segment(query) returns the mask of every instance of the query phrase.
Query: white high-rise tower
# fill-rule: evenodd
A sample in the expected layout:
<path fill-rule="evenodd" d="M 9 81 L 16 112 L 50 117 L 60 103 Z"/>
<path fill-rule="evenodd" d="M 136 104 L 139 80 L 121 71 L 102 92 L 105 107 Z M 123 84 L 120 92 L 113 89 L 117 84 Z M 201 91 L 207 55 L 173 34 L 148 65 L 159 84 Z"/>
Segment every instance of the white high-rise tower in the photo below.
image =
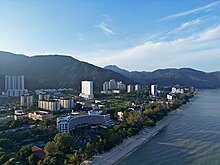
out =
<path fill-rule="evenodd" d="M 158 92 L 157 87 L 157 85 L 151 85 L 151 95 L 153 96 L 157 96 Z"/>
<path fill-rule="evenodd" d="M 93 89 L 93 81 L 82 81 L 81 84 L 81 92 L 79 96 L 80 96 L 86 99 L 93 99 L 94 98 Z"/>

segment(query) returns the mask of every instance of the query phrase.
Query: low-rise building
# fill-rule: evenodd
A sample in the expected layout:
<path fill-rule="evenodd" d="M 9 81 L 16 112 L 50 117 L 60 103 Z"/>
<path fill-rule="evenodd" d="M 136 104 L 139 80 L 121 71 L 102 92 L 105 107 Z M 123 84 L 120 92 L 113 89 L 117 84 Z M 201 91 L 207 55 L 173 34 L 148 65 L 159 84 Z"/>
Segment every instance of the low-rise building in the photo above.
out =
<path fill-rule="evenodd" d="M 170 101 L 174 100 L 176 97 L 176 95 L 172 93 L 168 93 L 170 94 L 167 94 L 167 99 Z"/>
<path fill-rule="evenodd" d="M 14 113 L 14 120 L 19 120 L 20 119 L 27 118 L 28 117 L 26 113 L 22 110 L 15 110 Z"/>
<path fill-rule="evenodd" d="M 28 118 L 30 118 L 34 120 L 40 120 L 49 119 L 53 116 L 52 115 L 45 111 L 36 111 L 34 112 L 28 113 Z"/>
<path fill-rule="evenodd" d="M 185 88 L 177 87 L 172 87 L 171 92 L 172 93 L 179 94 L 183 94 L 185 92 L 184 89 Z"/>
<path fill-rule="evenodd" d="M 62 117 L 57 118 L 57 130 L 62 133 L 67 132 L 69 132 L 79 127 L 81 127 L 89 125 L 99 125 L 108 126 L 113 125 L 112 121 L 110 119 L 110 115 L 108 114 L 106 115 L 82 115 Z"/>

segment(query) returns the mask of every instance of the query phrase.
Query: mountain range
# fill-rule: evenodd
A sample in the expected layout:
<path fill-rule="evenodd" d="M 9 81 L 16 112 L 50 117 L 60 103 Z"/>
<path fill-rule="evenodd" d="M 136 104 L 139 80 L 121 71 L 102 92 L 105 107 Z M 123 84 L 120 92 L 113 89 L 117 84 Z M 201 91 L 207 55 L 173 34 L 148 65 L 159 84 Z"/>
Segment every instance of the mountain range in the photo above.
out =
<path fill-rule="evenodd" d="M 94 84 L 95 90 L 102 90 L 102 84 L 110 79 L 115 79 L 118 81 L 122 81 L 126 84 L 134 84 L 138 83 L 142 85 L 149 85 L 153 83 L 164 86 L 171 86 L 177 84 L 185 86 L 194 86 L 198 88 L 216 88 L 220 87 L 220 72 L 207 73 L 189 68 L 173 69 L 161 69 L 151 72 L 140 72 L 134 71 L 130 72 L 126 70 L 120 68 L 114 65 L 110 65 L 103 68 L 81 61 L 77 60 L 70 56 L 58 55 L 39 55 L 30 57 L 25 55 L 9 53 L 9 52 L 0 51 L 0 90 L 4 90 L 4 75 L 25 75 L 25 88 L 33 90 L 33 89 L 50 88 L 72 88 L 79 92 L 80 88 L 80 82 L 83 80 L 93 80 Z"/>
<path fill-rule="evenodd" d="M 140 83 L 141 84 L 149 86 L 151 84 L 155 84 L 153 83 L 163 86 L 169 86 L 177 84 L 184 86 L 194 86 L 197 88 L 219 88 L 220 86 L 220 72 L 214 72 L 208 73 L 196 70 L 189 68 L 183 68 L 177 69 L 173 68 L 169 69 L 159 69 L 152 72 L 148 72 L 142 71 L 143 72 L 134 71 L 130 72 L 124 69 L 119 68 L 115 65 L 109 65 L 105 67 L 104 68 L 121 74 L 127 77 L 127 78 L 132 79 Z"/>
<path fill-rule="evenodd" d="M 64 87 L 76 89 L 78 92 L 80 88 L 80 82 L 83 80 L 93 80 L 95 89 L 101 90 L 103 82 L 113 78 L 118 81 L 122 81 L 127 84 L 130 83 L 134 83 L 133 81 L 126 77 L 116 72 L 98 67 L 88 63 L 77 60 L 70 56 L 56 55 L 33 56 L 31 57 L 28 56 L 15 54 L 7 52 L 0 51 L 0 90 L 4 90 L 4 75 L 25 75 L 25 87 L 28 89 L 54 88 Z"/>

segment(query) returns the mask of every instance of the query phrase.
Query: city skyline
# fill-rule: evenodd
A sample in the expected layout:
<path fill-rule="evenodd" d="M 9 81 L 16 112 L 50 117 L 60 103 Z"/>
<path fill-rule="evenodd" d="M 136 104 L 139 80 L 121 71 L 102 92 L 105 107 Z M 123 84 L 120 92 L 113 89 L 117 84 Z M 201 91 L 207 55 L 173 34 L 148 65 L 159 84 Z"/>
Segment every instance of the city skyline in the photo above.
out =
<path fill-rule="evenodd" d="M 110 1 L 106 2 L 97 0 L 91 1 L 28 1 L 24 0 L 17 2 L 15 0 L 9 2 L 4 0 L 0 2 L 0 34 L 1 38 L 0 45 L 0 50 L 15 53 L 19 53 L 31 56 L 36 55 L 58 54 L 65 55 L 70 55 L 76 58 L 102 67 L 106 65 L 113 64 L 128 70 L 149 71 L 155 70 L 159 68 L 173 68 L 190 67 L 205 71 L 215 71 L 220 70 L 218 63 L 220 59 L 219 53 L 220 33 L 220 21 L 219 17 L 220 13 L 220 1 L 209 0 L 207 1 L 190 1 L 178 2 L 180 1 L 165 2 L 160 0 L 156 1 L 141 1 L 137 3 L 134 1 Z"/>

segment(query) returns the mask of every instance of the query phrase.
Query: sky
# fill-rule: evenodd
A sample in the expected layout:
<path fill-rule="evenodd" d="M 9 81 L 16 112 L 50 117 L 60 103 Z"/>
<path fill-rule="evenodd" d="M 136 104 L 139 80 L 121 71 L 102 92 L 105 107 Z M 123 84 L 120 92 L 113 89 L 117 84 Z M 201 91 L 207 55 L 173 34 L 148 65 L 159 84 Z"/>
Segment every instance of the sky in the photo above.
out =
<path fill-rule="evenodd" d="M 106 1 L 102 0 L 34 0 L 0 0 L 0 50 L 11 52 L 17 54 L 24 54 L 29 56 L 53 54 L 70 55 L 79 60 L 88 62 L 101 67 L 108 65 L 116 65 L 130 71 L 151 71 L 164 68 L 176 68 L 189 67 L 209 72 L 214 71 L 220 71 L 220 0 L 171 0 L 167 1 L 163 0 L 110 0 Z"/>

